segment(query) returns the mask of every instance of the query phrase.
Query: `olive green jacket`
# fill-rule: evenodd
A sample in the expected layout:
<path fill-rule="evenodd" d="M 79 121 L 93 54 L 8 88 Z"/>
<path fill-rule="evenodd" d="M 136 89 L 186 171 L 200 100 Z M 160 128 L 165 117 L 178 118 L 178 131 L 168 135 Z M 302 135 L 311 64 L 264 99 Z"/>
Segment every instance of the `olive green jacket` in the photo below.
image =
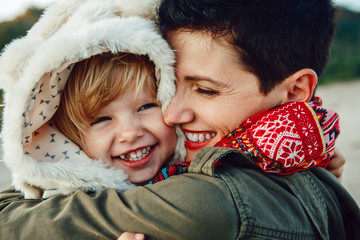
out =
<path fill-rule="evenodd" d="M 188 173 L 172 177 L 164 181 L 119 193 L 109 188 L 97 193 L 85 193 L 79 190 L 69 196 L 57 196 L 44 200 L 25 200 L 21 194 L 9 189 L 0 194 L 0 239 L 115 239 L 124 231 L 145 233 L 148 239 L 300 239 L 360 239 L 360 211 L 358 206 L 337 180 L 325 170 L 317 168 L 287 176 L 280 176 L 264 173 L 237 150 L 222 148 L 207 148 L 202 150 L 192 162 Z M 222 164 L 214 168 L 214 163 L 221 159 Z"/>

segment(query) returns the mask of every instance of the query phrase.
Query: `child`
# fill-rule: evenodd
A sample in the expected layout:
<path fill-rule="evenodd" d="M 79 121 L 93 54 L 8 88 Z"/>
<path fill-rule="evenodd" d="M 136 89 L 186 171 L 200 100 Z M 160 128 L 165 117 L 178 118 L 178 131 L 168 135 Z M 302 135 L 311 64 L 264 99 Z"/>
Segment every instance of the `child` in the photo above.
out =
<path fill-rule="evenodd" d="M 82 148 L 89 157 L 101 160 L 110 167 L 121 169 L 126 173 L 130 182 L 140 184 L 153 178 L 160 168 L 175 150 L 177 140 L 174 128 L 165 125 L 160 104 L 156 99 L 156 92 L 154 66 L 146 56 L 141 56 L 125 53 L 114 55 L 110 53 L 104 53 L 76 63 L 65 86 L 58 109 L 52 119 L 56 127 L 67 137 Z"/>
<path fill-rule="evenodd" d="M 132 183 L 143 183 L 152 178 L 164 162 L 170 158 L 177 162 L 183 159 L 184 153 L 181 138 L 173 157 L 176 141 L 174 129 L 165 126 L 160 109 L 166 107 L 175 91 L 173 66 L 174 56 L 166 41 L 162 38 L 153 22 L 156 4 L 154 1 L 82 1 L 59 1 L 50 7 L 24 38 L 15 41 L 9 45 L 1 57 L 2 73 L 1 84 L 5 91 L 5 103 L 3 134 L 4 162 L 12 171 L 15 188 L 24 192 L 26 198 L 42 198 L 43 190 L 47 190 L 45 197 L 59 193 L 67 194 L 77 189 L 88 191 L 98 191 L 104 188 L 114 188 L 120 191 L 134 187 Z M 127 139 L 121 139 L 128 133 Z"/>

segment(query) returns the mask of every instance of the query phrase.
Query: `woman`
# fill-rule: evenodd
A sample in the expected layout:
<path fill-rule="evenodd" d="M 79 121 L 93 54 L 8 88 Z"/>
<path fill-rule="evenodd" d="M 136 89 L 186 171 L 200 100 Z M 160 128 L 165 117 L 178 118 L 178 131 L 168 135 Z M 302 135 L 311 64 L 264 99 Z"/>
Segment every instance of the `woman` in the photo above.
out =
<path fill-rule="evenodd" d="M 87 195 L 79 190 L 69 197 L 55 197 L 45 201 L 24 201 L 20 195 L 10 190 L 2 194 L 1 205 L 0 222 L 2 226 L 0 236 L 14 232 L 14 226 L 23 225 L 22 229 L 15 229 L 23 236 L 30 236 L 40 238 L 76 239 L 81 238 L 114 238 L 123 231 L 142 232 L 153 239 L 233 239 L 254 237 L 291 239 L 295 238 L 304 239 L 343 239 L 347 236 L 354 239 L 360 234 L 355 232 L 360 222 L 359 210 L 352 199 L 335 179 L 323 169 L 314 169 L 283 177 L 271 174 L 265 174 L 238 150 L 222 148 L 210 148 L 199 150 L 200 143 L 188 143 L 189 152 L 188 159 L 196 153 L 187 173 L 150 186 L 139 187 L 119 194 L 112 190 L 106 190 L 99 193 Z M 291 96 L 298 96 L 303 94 L 292 94 L 295 86 L 303 86 L 294 77 L 285 83 L 297 83 L 290 85 L 278 83 L 265 94 L 261 89 L 256 75 L 239 67 L 239 61 L 233 57 L 233 50 L 226 41 L 219 40 L 200 31 L 176 31 L 180 27 L 175 25 L 175 31 L 168 35 L 168 40 L 178 52 L 177 57 L 177 65 L 178 73 L 177 94 L 167 110 L 165 120 L 170 124 L 181 124 L 183 129 L 216 135 L 207 144 L 219 139 L 261 108 L 276 104 L 281 104 Z M 178 6 L 179 1 L 166 0 L 159 14 L 171 13 L 171 8 L 181 15 L 188 13 L 191 17 L 198 16 L 200 20 L 204 20 L 199 13 L 208 13 L 200 8 L 204 5 L 215 18 L 219 17 L 214 10 L 219 10 L 216 6 L 227 6 L 220 3 L 212 6 L 203 1 L 194 0 L 191 8 L 199 11 L 195 14 L 184 6 Z M 234 92 L 224 97 L 223 89 L 238 90 L 238 85 L 220 84 L 220 88 L 214 89 L 212 84 L 219 79 L 235 79 L 241 73 L 241 80 L 251 85 L 241 85 L 251 95 L 237 95 L 247 102 L 243 106 L 255 105 L 257 110 L 253 108 L 244 112 L 236 110 L 240 102 L 233 101 Z M 223 121 L 219 116 L 223 108 L 228 112 L 236 113 L 236 119 L 231 115 Z M 264 1 L 265 6 L 278 6 L 278 2 Z M 228 65 L 218 65 L 220 56 L 224 58 Z M 50 219 L 55 220 L 44 229 L 36 226 L 45 225 Z M 307 79 L 314 79 L 314 75 L 306 72 Z M 203 56 L 207 60 L 198 60 L 195 56 Z M 196 52 L 191 54 L 185 46 Z M 231 16 L 231 12 L 226 11 L 226 16 Z M 27 220 L 36 218 L 36 223 Z M 164 26 L 164 21 L 160 19 L 160 23 Z M 216 164 L 221 159 L 220 167 Z M 234 8 L 229 5 L 226 10 Z M 225 38 L 229 35 L 219 35 Z M 213 65 L 211 60 L 218 64 Z"/>
<path fill-rule="evenodd" d="M 197 161 L 200 159 L 206 162 L 204 147 L 211 147 L 248 118 L 262 110 L 292 101 L 307 101 L 312 96 L 315 82 L 311 80 L 318 77 L 310 73 L 292 70 L 301 69 L 305 66 L 314 69 L 320 75 L 325 66 L 333 30 L 331 22 L 326 24 L 327 28 L 320 24 L 308 29 L 305 22 L 323 22 L 326 18 L 331 21 L 332 9 L 329 2 L 321 5 L 320 1 L 308 7 L 323 9 L 317 13 L 304 7 L 301 11 L 309 13 L 302 24 L 296 25 L 300 20 L 294 13 L 297 6 L 295 1 L 281 3 L 283 10 L 275 6 L 280 2 L 260 1 L 253 5 L 242 2 L 225 3 L 221 1 L 175 1 L 169 0 L 164 2 L 160 10 L 160 24 L 165 35 L 170 44 L 176 51 L 177 91 L 165 113 L 165 120 L 170 126 L 179 124 L 187 137 L 185 144 L 188 153 L 187 160 Z M 273 222 L 265 231 L 265 222 L 260 228 L 262 219 L 258 219 L 253 208 L 256 203 L 244 200 L 249 196 L 241 193 L 240 211 L 246 211 L 255 223 L 248 223 L 246 218 L 241 220 L 241 230 L 239 234 L 245 237 L 255 236 L 272 239 L 279 239 L 281 231 Z M 316 213 L 308 212 L 309 216 L 319 216 L 313 223 L 318 230 L 319 238 L 339 238 L 344 239 L 354 233 L 353 237 L 357 236 L 351 227 L 340 230 L 321 217 L 326 215 L 320 211 Z M 222 152 L 221 161 L 234 165 L 235 158 L 231 154 Z M 297 235 L 287 235 L 293 230 L 282 225 L 288 232 L 282 233 L 285 239 L 293 239 Z M 298 195 L 294 192 L 298 199 L 312 195 L 308 189 Z M 296 34 L 296 31 L 301 31 L 303 39 L 293 40 L 291 36 Z M 210 134 L 213 138 L 200 141 L 200 135 Z M 305 51 L 298 54 L 296 61 L 293 57 L 297 47 Z M 313 56 L 307 54 L 306 49 L 314 45 Z M 290 188 L 296 190 L 297 182 L 288 183 Z M 206 149 L 214 155 L 223 150 Z M 239 179 L 234 178 L 232 182 L 235 186 L 239 186 Z M 329 230 L 321 231 L 321 225 L 326 225 Z M 319 56 L 316 62 L 312 62 L 310 57 Z M 276 33 L 269 31 L 272 26 L 277 29 Z M 355 220 L 359 222 L 359 209 Z M 247 224 L 251 226 L 251 231 L 247 232 Z M 311 184 L 303 182 L 303 188 Z M 274 79 L 266 75 L 279 77 Z M 338 236 L 339 230 L 344 232 Z M 262 19 L 261 25 L 257 18 Z M 316 30 L 321 37 L 316 36 Z M 317 205 L 315 200 L 311 205 Z M 304 226 L 298 229 L 304 230 Z"/>

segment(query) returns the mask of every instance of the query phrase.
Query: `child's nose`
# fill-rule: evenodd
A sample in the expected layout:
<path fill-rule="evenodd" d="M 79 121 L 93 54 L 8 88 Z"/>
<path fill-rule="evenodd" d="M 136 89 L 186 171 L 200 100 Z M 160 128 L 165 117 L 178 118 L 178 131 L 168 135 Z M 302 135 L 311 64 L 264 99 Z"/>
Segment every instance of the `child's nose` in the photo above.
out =
<path fill-rule="evenodd" d="M 141 122 L 141 121 L 134 119 L 130 119 L 130 118 L 125 120 L 118 124 L 116 131 L 116 138 L 118 142 L 132 142 L 136 141 L 136 139 L 142 136 L 143 136 L 143 128 Z"/>

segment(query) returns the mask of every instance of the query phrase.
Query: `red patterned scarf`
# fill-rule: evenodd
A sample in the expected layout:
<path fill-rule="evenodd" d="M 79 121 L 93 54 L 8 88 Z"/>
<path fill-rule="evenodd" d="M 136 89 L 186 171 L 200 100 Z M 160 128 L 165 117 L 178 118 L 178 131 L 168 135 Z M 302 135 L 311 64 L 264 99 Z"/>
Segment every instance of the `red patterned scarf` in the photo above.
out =
<path fill-rule="evenodd" d="M 251 117 L 235 130 L 216 144 L 217 147 L 226 147 L 240 150 L 252 159 L 259 166 L 266 172 L 281 174 L 288 174 L 318 166 L 325 167 L 329 164 L 331 155 L 334 149 L 335 141 L 339 134 L 339 121 L 337 112 L 321 107 L 322 103 L 320 98 L 316 97 L 311 103 L 301 102 L 293 102 L 271 109 L 263 111 Z"/>
<path fill-rule="evenodd" d="M 191 163 L 185 162 L 181 162 L 173 165 L 168 166 L 161 169 L 153 179 L 148 182 L 148 184 L 153 184 L 164 180 L 172 176 L 177 175 L 184 173 L 186 173 L 190 164 Z"/>
<path fill-rule="evenodd" d="M 280 174 L 290 174 L 299 171 L 305 170 L 317 166 L 325 167 L 329 164 L 335 145 L 335 141 L 339 134 L 339 118 L 336 112 L 321 107 L 322 103 L 320 97 L 315 97 L 313 101 L 309 103 L 303 102 L 293 102 L 274 108 L 263 111 L 251 117 L 247 120 L 238 128 L 218 142 L 215 146 L 232 148 L 240 150 L 252 159 L 259 166 L 266 172 Z M 164 168 L 148 183 L 151 184 L 164 180 L 171 176 L 186 172 L 190 163 L 180 163 Z"/>

